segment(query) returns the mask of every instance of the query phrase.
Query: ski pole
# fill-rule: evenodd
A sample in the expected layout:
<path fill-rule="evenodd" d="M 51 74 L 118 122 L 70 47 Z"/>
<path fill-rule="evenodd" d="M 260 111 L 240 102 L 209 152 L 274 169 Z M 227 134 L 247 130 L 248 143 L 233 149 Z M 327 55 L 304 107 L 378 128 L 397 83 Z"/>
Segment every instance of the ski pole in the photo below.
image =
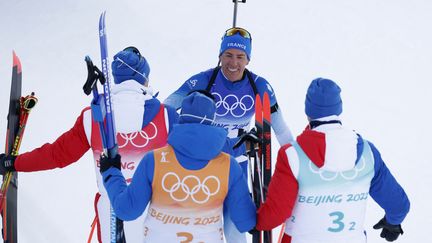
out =
<path fill-rule="evenodd" d="M 257 157 L 257 154 L 255 154 L 256 162 L 256 166 L 258 174 L 258 179 L 257 177 L 259 184 L 260 195 L 260 200 L 261 204 L 264 203 L 265 199 L 264 198 L 264 193 L 263 189 L 264 185 L 263 186 L 262 171 L 262 164 L 260 159 L 258 155 Z M 257 153 L 256 151 L 255 149 L 255 153 Z"/>
<path fill-rule="evenodd" d="M 281 226 L 281 228 L 279 236 L 277 243 L 281 243 L 285 232 L 285 224 L 284 222 Z"/>
<path fill-rule="evenodd" d="M 238 2 L 239 2 L 238 0 L 233 0 L 234 5 L 233 20 L 233 27 L 236 27 L 237 15 Z M 239 0 L 241 1 L 240 2 L 245 3 L 246 3 L 246 0 Z"/>
<path fill-rule="evenodd" d="M 91 230 L 88 238 L 87 243 L 91 243 L 91 241 L 93 237 L 94 230 L 95 230 L 98 219 L 97 215 L 96 215 L 93 220 L 92 224 L 91 225 Z"/>
<path fill-rule="evenodd" d="M 257 209 L 259 208 L 262 202 L 262 188 L 255 188 L 257 187 L 261 187 L 260 178 L 260 174 L 255 171 L 258 165 L 258 161 L 256 149 L 254 143 L 251 144 L 252 148 L 247 152 L 248 156 L 248 163 L 250 178 L 252 189 L 252 198 L 254 202 Z M 261 241 L 261 231 L 254 231 L 252 234 L 252 243 L 260 243 Z M 251 168 L 255 168 L 254 170 Z"/>
<path fill-rule="evenodd" d="M 88 76 L 83 88 L 84 93 L 87 95 L 93 94 L 93 98 L 91 102 L 91 107 L 93 119 L 98 123 L 99 131 L 101 136 L 102 144 L 105 155 L 107 155 L 107 148 L 106 137 L 104 127 L 104 122 L 106 113 L 105 110 L 105 100 L 103 96 L 99 94 L 97 84 L 98 79 L 102 85 L 106 82 L 105 78 L 103 74 L 93 63 L 90 57 L 86 55 L 85 60 L 87 66 L 88 72 Z"/>

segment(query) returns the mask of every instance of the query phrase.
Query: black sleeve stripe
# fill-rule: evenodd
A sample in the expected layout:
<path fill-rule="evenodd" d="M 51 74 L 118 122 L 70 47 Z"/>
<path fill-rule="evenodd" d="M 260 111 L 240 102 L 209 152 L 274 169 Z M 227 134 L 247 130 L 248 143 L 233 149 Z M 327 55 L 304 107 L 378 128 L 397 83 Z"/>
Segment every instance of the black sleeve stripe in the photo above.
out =
<path fill-rule="evenodd" d="M 271 113 L 277 112 L 279 109 L 278 103 L 274 104 L 276 105 L 271 106 Z"/>

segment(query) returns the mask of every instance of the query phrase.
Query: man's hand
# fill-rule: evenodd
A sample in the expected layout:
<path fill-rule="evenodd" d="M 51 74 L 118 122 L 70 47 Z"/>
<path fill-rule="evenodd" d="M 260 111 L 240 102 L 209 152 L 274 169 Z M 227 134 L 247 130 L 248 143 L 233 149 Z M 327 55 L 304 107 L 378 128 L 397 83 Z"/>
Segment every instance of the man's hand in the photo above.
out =
<path fill-rule="evenodd" d="M 109 169 L 109 168 L 114 167 L 120 170 L 121 170 L 121 158 L 120 154 L 118 154 L 113 158 L 109 158 L 104 155 L 101 155 L 100 158 L 100 173 L 102 173 Z"/>
<path fill-rule="evenodd" d="M 402 229 L 400 224 L 396 225 L 389 224 L 384 217 L 384 218 L 379 221 L 379 222 L 372 227 L 375 229 L 382 229 L 380 236 L 388 241 L 395 241 L 399 236 L 400 235 L 404 233 Z"/>
<path fill-rule="evenodd" d="M 233 149 L 235 149 L 242 145 L 244 142 L 246 146 L 246 151 L 250 151 L 252 148 L 256 148 L 262 141 L 258 136 L 255 127 L 248 132 L 241 135 L 238 141 L 234 146 Z"/>
<path fill-rule="evenodd" d="M 14 165 L 14 161 L 15 163 L 16 156 L 10 155 L 6 156 L 3 152 L 1 155 L 0 153 L 0 174 L 3 175 L 7 172 L 11 172 L 16 171 Z"/>

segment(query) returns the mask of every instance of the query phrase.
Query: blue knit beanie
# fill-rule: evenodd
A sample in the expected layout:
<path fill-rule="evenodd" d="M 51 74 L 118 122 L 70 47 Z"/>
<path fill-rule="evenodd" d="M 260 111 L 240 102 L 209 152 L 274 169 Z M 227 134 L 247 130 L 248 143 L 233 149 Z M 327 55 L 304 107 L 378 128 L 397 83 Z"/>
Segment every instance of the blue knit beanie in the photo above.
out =
<path fill-rule="evenodd" d="M 132 47 L 129 47 L 124 50 L 116 54 L 112 63 L 112 72 L 114 79 L 114 83 L 118 84 L 126 80 L 134 80 L 141 84 L 145 84 L 148 78 L 150 72 L 150 68 L 148 63 L 146 59 L 142 56 L 136 48 Z"/>
<path fill-rule="evenodd" d="M 308 117 L 312 119 L 320 118 L 332 115 L 340 115 L 342 112 L 342 102 L 340 94 L 341 90 L 339 86 L 333 81 L 328 79 L 321 78 L 317 78 L 311 82 L 306 95 L 305 104 L 305 112 Z"/>
<path fill-rule="evenodd" d="M 179 119 L 179 123 L 199 123 L 208 125 L 212 125 L 215 119 L 215 115 L 216 107 L 214 100 L 203 94 L 199 92 L 193 92 L 186 97 L 182 102 L 181 111 Z"/>
<path fill-rule="evenodd" d="M 237 49 L 245 52 L 247 56 L 248 60 L 250 60 L 251 54 L 251 39 L 242 37 L 239 33 L 229 36 L 224 36 L 221 43 L 219 55 L 220 56 L 228 49 Z"/>

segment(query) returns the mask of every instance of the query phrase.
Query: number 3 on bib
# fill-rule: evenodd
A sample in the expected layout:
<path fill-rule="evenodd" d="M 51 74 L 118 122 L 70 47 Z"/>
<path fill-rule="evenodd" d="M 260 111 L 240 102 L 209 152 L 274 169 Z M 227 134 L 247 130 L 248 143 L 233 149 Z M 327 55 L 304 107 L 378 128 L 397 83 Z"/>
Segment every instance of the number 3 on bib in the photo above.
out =
<path fill-rule="evenodd" d="M 344 215 L 342 212 L 338 211 L 337 211 L 329 214 L 329 216 L 334 218 L 335 219 L 331 222 L 335 225 L 332 227 L 327 228 L 328 231 L 333 232 L 335 233 L 340 232 L 345 228 L 345 223 L 342 221 L 344 217 Z M 350 222 L 350 228 L 347 230 L 352 230 L 356 229 L 354 227 L 356 223 L 354 222 Z"/>

